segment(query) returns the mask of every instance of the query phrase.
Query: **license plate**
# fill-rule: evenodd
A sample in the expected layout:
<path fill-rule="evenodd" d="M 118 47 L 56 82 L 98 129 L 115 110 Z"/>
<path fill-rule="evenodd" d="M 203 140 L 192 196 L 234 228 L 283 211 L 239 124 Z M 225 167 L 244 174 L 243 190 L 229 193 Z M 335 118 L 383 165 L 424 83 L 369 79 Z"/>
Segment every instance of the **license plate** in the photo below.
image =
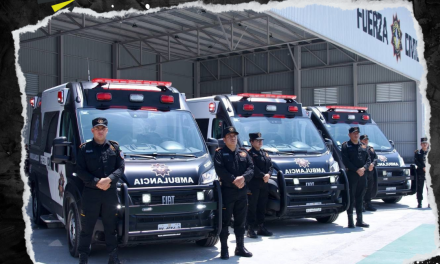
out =
<path fill-rule="evenodd" d="M 171 223 L 167 224 L 159 224 L 158 226 L 158 230 L 167 230 L 180 229 L 181 227 L 181 223 Z"/>
<path fill-rule="evenodd" d="M 174 200 L 175 196 L 162 196 L 162 204 L 174 204 Z"/>
<path fill-rule="evenodd" d="M 308 208 L 310 209 L 306 209 L 306 213 L 315 212 L 320 212 L 322 208 Z"/>
<path fill-rule="evenodd" d="M 391 191 L 396 190 L 396 187 L 386 187 L 386 191 Z"/>

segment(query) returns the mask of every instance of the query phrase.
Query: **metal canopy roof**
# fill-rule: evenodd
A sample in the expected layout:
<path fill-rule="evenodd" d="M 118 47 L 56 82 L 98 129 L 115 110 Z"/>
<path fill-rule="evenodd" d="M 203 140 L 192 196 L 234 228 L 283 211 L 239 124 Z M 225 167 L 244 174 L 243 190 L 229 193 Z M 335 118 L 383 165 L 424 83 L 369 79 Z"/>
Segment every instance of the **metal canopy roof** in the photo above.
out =
<path fill-rule="evenodd" d="M 327 42 L 306 31 L 281 21 L 266 13 L 258 13 L 251 10 L 216 13 L 212 13 L 202 9 L 189 8 L 187 9 L 178 9 L 166 10 L 151 14 L 141 15 L 134 13 L 122 17 L 118 16 L 111 18 L 98 18 L 87 15 L 75 13 L 63 13 L 53 17 L 46 28 L 39 28 L 46 36 L 23 40 L 19 43 L 24 43 L 68 34 L 111 43 L 117 43 L 133 58 L 137 65 L 126 67 L 118 67 L 119 70 L 131 69 L 181 60 L 202 61 L 246 54 L 256 52 L 266 52 L 273 49 L 288 48 L 293 57 L 291 47 L 295 45 L 304 46 Z M 135 56 L 128 48 L 159 54 L 161 58 L 160 62 L 145 64 L 142 60 L 142 56 Z M 304 48 L 322 62 L 324 66 L 329 66 L 311 51 Z M 339 50 L 344 53 L 344 51 L 335 46 Z"/>

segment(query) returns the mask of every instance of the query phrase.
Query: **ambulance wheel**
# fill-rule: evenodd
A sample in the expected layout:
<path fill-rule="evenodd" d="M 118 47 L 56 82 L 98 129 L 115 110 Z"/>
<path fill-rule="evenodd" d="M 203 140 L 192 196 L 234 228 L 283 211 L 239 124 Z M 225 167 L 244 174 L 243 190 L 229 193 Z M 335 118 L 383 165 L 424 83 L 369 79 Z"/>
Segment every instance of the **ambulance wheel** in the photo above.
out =
<path fill-rule="evenodd" d="M 398 202 L 402 199 L 402 196 L 393 198 L 381 199 L 386 203 L 390 204 L 394 204 Z"/>
<path fill-rule="evenodd" d="M 339 215 L 340 214 L 332 214 L 332 215 L 324 217 L 320 217 L 316 218 L 317 221 L 321 223 L 332 223 L 337 220 L 337 219 Z"/>
<path fill-rule="evenodd" d="M 48 213 L 48 212 L 42 205 L 40 200 L 38 186 L 36 182 L 33 187 L 32 185 L 32 210 L 33 222 L 38 225 L 42 225 L 45 223 L 41 220 L 41 216 Z"/>
<path fill-rule="evenodd" d="M 80 231 L 80 221 L 78 209 L 75 203 L 71 203 L 69 207 L 69 210 L 67 216 L 66 228 L 67 230 L 67 237 L 69 248 L 70 255 L 74 257 L 78 257 L 79 255 L 78 249 L 79 245 Z"/>
<path fill-rule="evenodd" d="M 218 242 L 219 240 L 219 236 L 215 236 L 213 237 L 208 237 L 208 238 L 196 241 L 196 244 L 203 247 L 211 247 L 215 246 Z"/>

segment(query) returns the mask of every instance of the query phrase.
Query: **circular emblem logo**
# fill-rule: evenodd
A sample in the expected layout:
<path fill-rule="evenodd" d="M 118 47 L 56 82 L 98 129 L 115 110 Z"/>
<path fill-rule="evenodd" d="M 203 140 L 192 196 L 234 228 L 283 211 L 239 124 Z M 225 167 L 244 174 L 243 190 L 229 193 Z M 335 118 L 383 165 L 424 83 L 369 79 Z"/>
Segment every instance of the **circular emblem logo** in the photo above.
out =
<path fill-rule="evenodd" d="M 391 28 L 392 34 L 391 43 L 393 47 L 393 54 L 396 58 L 396 60 L 397 62 L 400 58 L 401 60 L 401 51 L 403 50 L 402 45 L 402 32 L 400 26 L 400 21 L 397 17 L 397 13 L 396 15 L 393 15 L 393 23 L 391 24 Z"/>
<path fill-rule="evenodd" d="M 101 119 L 99 119 L 98 122 L 99 123 L 101 124 L 105 122 Z"/>
<path fill-rule="evenodd" d="M 232 128 L 231 126 L 229 129 L 230 132 L 233 132 L 234 130 L 233 126 Z"/>
<path fill-rule="evenodd" d="M 303 168 L 305 168 L 309 167 L 310 163 L 308 160 L 301 158 L 298 158 L 294 159 L 294 162 L 298 165 Z"/>
<path fill-rule="evenodd" d="M 163 164 L 159 164 L 157 163 L 152 165 L 152 171 L 155 172 L 156 176 L 162 176 L 160 177 L 170 176 L 169 172 L 171 172 L 167 165 Z"/>
<path fill-rule="evenodd" d="M 387 157 L 382 155 L 378 155 L 378 159 L 382 162 L 386 162 L 387 161 Z"/>

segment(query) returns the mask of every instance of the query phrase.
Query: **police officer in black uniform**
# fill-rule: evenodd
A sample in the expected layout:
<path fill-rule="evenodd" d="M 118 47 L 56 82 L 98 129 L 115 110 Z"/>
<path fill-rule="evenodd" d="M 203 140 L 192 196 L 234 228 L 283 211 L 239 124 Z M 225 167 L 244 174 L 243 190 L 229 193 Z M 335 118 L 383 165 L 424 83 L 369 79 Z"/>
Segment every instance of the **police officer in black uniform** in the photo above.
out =
<path fill-rule="evenodd" d="M 273 167 L 271 159 L 267 153 L 261 149 L 263 143 L 263 139 L 260 133 L 250 133 L 249 136 L 252 147 L 248 152 L 253 161 L 254 167 L 254 175 L 252 179 L 249 183 L 248 198 L 249 202 L 248 207 L 247 221 L 248 229 L 247 236 L 250 238 L 257 238 L 257 235 L 266 236 L 272 236 L 272 233 L 267 230 L 264 225 L 265 214 L 268 197 L 268 182 L 273 171 Z M 259 227 L 256 235 L 254 229 Z"/>
<path fill-rule="evenodd" d="M 221 185 L 223 203 L 222 222 L 222 230 L 220 234 L 221 248 L 221 259 L 229 259 L 229 255 L 227 243 L 229 232 L 228 228 L 230 224 L 232 215 L 234 216 L 234 230 L 237 245 L 235 251 L 235 256 L 252 257 L 252 254 L 244 246 L 244 239 L 246 215 L 248 202 L 247 197 L 247 185 L 253 176 L 254 166 L 250 157 L 245 149 L 239 149 L 237 146 L 237 135 L 239 134 L 234 127 L 230 126 L 225 128 L 223 132 L 223 139 L 226 147 L 216 149 L 214 160 L 215 170 L 220 179 Z"/>
<path fill-rule="evenodd" d="M 369 140 L 368 135 L 362 135 L 361 134 L 360 139 L 363 144 L 367 146 L 367 151 L 369 155 L 371 163 L 367 170 L 365 171 L 365 175 L 367 182 L 366 190 L 365 191 L 364 199 L 365 207 L 364 205 L 365 210 L 370 211 L 376 211 L 377 209 L 371 204 L 371 200 L 374 187 L 375 187 L 374 182 L 374 173 L 373 169 L 377 164 L 378 157 L 373 148 L 374 147 L 368 146 L 369 142 Z"/>
<path fill-rule="evenodd" d="M 363 196 L 366 185 L 365 171 L 370 167 L 370 158 L 367 151 L 367 146 L 359 141 L 359 127 L 351 127 L 349 130 L 349 134 L 350 140 L 343 143 L 341 151 L 343 162 L 347 170 L 347 174 L 349 182 L 350 194 L 350 204 L 347 211 L 348 217 L 348 228 L 355 228 L 353 217 L 353 204 L 356 203 L 356 209 L 357 219 L 356 226 L 361 227 L 369 227 L 369 225 L 363 222 L 362 210 L 363 200 Z"/>
<path fill-rule="evenodd" d="M 421 139 L 421 149 L 415 151 L 415 163 L 417 166 L 417 192 L 418 208 L 422 208 L 423 193 L 423 189 L 425 180 L 426 168 L 426 158 L 429 146 L 429 145 L 428 141 L 426 137 L 422 138 Z M 429 205 L 428 203 L 428 207 L 430 207 Z"/>
<path fill-rule="evenodd" d="M 123 175 L 125 166 L 123 153 L 121 151 L 117 142 L 105 139 L 108 132 L 108 122 L 106 118 L 100 117 L 92 121 L 93 128 L 91 130 L 93 134 L 93 140 L 81 145 L 77 160 L 78 169 L 77 173 L 79 178 L 84 182 L 84 186 L 81 203 L 81 212 L 80 217 L 82 230 L 81 228 L 78 250 L 79 254 L 80 264 L 86 264 L 90 250 L 90 246 L 94 228 L 100 213 L 101 213 L 104 228 L 106 247 L 109 254 L 109 264 L 114 264 L 119 263 L 117 248 L 117 235 L 116 231 L 117 223 L 117 211 L 118 199 L 116 185 L 120 177 Z"/>

